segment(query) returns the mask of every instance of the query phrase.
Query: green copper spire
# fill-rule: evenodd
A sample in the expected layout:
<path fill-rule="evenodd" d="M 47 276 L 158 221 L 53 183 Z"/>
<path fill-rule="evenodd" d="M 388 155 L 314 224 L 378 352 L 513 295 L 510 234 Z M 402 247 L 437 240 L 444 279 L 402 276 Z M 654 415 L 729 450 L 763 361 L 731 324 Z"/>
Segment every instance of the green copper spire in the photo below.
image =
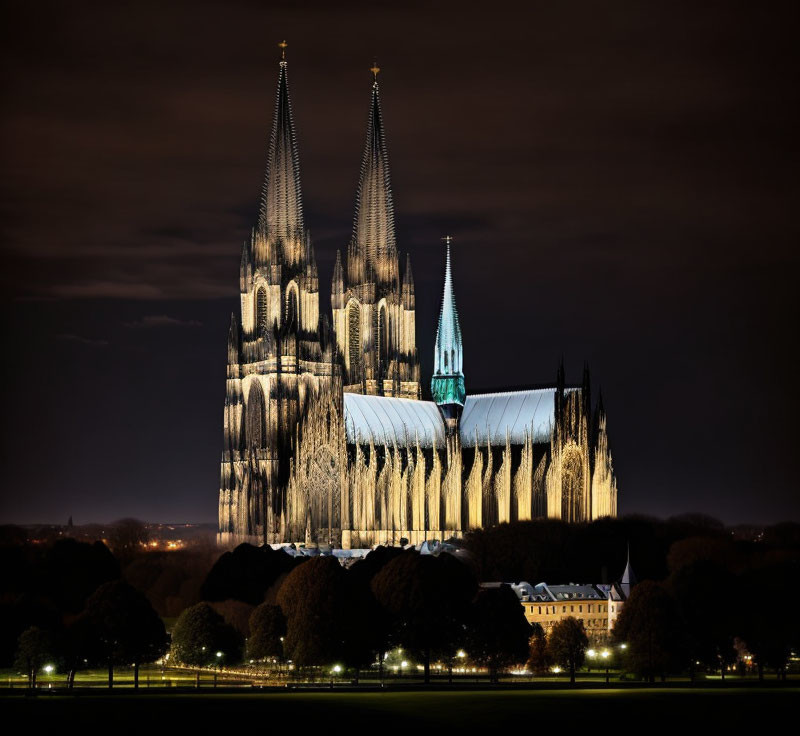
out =
<path fill-rule="evenodd" d="M 434 401 L 439 405 L 456 404 L 463 407 L 466 396 L 462 364 L 463 359 L 462 348 L 462 339 L 452 281 L 450 250 L 451 237 L 446 235 L 446 265 L 443 297 L 436 336 L 434 372 L 431 385 Z"/>

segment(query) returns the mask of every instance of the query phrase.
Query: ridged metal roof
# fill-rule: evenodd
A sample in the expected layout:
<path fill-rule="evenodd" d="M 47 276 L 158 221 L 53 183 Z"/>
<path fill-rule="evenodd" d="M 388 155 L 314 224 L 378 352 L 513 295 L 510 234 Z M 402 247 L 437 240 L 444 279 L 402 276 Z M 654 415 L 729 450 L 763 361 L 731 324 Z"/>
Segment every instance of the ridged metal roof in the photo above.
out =
<path fill-rule="evenodd" d="M 465 447 L 474 447 L 476 436 L 479 444 L 484 445 L 489 441 L 499 447 L 505 445 L 507 434 L 511 444 L 523 444 L 528 435 L 534 443 L 549 443 L 554 417 L 556 388 L 546 388 L 467 396 L 460 424 L 461 444 Z M 377 445 L 415 443 L 417 438 L 421 447 L 445 447 L 445 427 L 435 402 L 345 393 L 344 403 L 347 443 L 367 444 L 371 441 Z"/>
<path fill-rule="evenodd" d="M 377 445 L 392 445 L 405 446 L 406 442 L 413 445 L 418 441 L 421 447 L 443 447 L 445 443 L 444 424 L 440 413 L 435 403 L 428 401 L 344 393 L 344 409 L 347 443 L 367 445 L 371 441 Z"/>
<path fill-rule="evenodd" d="M 527 435 L 536 443 L 549 442 L 554 419 L 555 399 L 555 388 L 538 389 L 467 396 L 460 424 L 461 446 L 474 447 L 477 438 L 479 444 L 486 444 L 489 440 L 494 445 L 501 446 L 505 444 L 507 434 L 511 444 L 523 444 Z"/>

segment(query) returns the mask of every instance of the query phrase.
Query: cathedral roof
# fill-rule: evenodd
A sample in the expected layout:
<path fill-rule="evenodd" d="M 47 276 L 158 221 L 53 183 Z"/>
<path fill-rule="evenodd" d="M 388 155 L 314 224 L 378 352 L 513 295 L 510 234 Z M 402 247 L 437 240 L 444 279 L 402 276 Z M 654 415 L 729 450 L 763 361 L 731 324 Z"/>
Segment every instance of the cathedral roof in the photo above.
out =
<path fill-rule="evenodd" d="M 486 444 L 489 440 L 494 445 L 505 445 L 507 435 L 511 444 L 524 444 L 527 435 L 536 443 L 549 442 L 554 418 L 556 388 L 549 387 L 537 389 L 486 394 L 468 395 L 460 422 L 461 445 L 470 447 L 475 445 L 476 435 L 479 444 Z"/>
<path fill-rule="evenodd" d="M 414 444 L 418 441 L 421 447 L 443 447 L 445 443 L 445 433 L 443 421 L 435 403 L 429 401 L 345 393 L 344 398 L 344 408 L 347 442 L 353 444 L 367 444 L 371 441 L 377 445 L 399 445 Z"/>
<path fill-rule="evenodd" d="M 518 391 L 467 396 L 460 424 L 461 446 L 474 448 L 476 436 L 480 445 L 484 445 L 489 441 L 496 446 L 505 445 L 507 435 L 511 444 L 523 444 L 529 435 L 534 443 L 549 442 L 555 407 L 555 388 Z M 347 443 L 368 444 L 371 440 L 375 445 L 415 443 L 417 438 L 422 447 L 445 447 L 445 426 L 435 402 L 398 398 L 344 393 L 344 406 Z"/>

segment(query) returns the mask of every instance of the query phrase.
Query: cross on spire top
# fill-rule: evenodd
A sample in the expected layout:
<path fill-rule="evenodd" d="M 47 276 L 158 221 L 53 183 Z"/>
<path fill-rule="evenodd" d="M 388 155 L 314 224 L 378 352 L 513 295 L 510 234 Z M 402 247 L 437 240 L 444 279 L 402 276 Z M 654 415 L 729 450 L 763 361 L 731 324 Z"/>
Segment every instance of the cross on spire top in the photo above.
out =
<path fill-rule="evenodd" d="M 288 42 L 287 44 L 286 40 L 282 40 L 282 41 L 278 43 L 278 46 L 281 50 L 281 61 L 285 61 L 286 57 L 286 49 L 288 46 Z"/>
<path fill-rule="evenodd" d="M 374 82 L 377 82 L 377 78 L 379 71 L 380 73 L 380 68 L 377 63 L 377 61 L 373 61 L 373 64 L 370 70 L 373 74 Z"/>

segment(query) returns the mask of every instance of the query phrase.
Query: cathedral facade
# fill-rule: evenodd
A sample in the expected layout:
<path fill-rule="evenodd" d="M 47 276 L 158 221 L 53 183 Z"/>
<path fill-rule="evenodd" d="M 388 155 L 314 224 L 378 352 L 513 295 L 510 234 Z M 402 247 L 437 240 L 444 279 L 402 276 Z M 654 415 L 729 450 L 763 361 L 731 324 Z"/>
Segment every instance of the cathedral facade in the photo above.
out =
<path fill-rule="evenodd" d="M 423 401 L 416 339 L 415 290 L 409 255 L 402 268 L 395 237 L 393 201 L 378 82 L 378 69 L 374 67 L 366 138 L 357 193 L 353 230 L 344 261 L 337 251 L 331 289 L 331 320 L 320 308 L 319 280 L 314 250 L 304 222 L 298 151 L 287 79 L 287 61 L 280 61 L 272 132 L 258 220 L 242 250 L 240 273 L 240 315 L 230 319 L 219 504 L 219 544 L 300 543 L 350 547 L 457 537 L 476 527 L 548 516 L 578 522 L 617 514 L 617 491 L 602 399 L 592 405 L 588 368 L 580 386 L 566 386 L 562 365 L 553 383 L 522 391 L 467 394 L 463 370 L 463 349 L 447 238 L 443 296 L 436 337 L 431 401 Z"/>

